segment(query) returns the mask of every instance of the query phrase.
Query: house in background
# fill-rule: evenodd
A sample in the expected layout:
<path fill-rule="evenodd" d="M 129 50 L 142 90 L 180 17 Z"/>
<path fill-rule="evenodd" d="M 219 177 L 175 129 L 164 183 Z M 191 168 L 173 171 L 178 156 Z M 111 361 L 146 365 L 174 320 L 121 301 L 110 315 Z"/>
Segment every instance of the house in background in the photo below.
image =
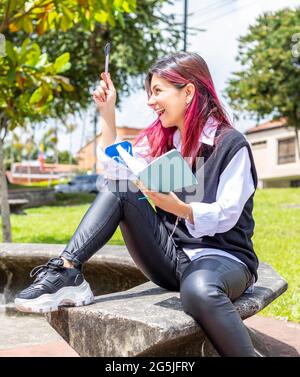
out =
<path fill-rule="evenodd" d="M 94 139 L 93 139 L 79 150 L 77 155 L 79 164 L 79 167 L 81 170 L 92 171 L 95 162 L 94 157 Z M 132 142 L 134 138 L 138 135 L 141 129 L 126 127 L 128 126 L 116 127 L 117 134 L 121 141 L 128 141 Z M 102 136 L 101 131 L 96 137 L 96 144 L 98 145 L 102 140 Z M 101 171 L 97 165 L 97 172 L 100 173 Z"/>
<path fill-rule="evenodd" d="M 79 173 L 78 165 L 60 164 L 51 164 L 45 163 L 41 166 L 40 161 L 36 160 L 31 161 L 27 161 L 17 162 L 12 164 L 11 170 L 6 172 L 7 177 L 10 183 L 15 184 L 19 184 L 23 185 L 46 181 L 50 184 L 53 180 L 68 179 Z"/>
<path fill-rule="evenodd" d="M 294 127 L 288 127 L 285 119 L 281 119 L 277 121 L 267 122 L 247 130 L 245 136 L 251 146 L 258 176 L 258 188 L 271 188 L 300 187 L 300 162 L 298 154 L 296 137 Z M 300 132 L 298 131 L 299 139 L 300 137 Z"/>

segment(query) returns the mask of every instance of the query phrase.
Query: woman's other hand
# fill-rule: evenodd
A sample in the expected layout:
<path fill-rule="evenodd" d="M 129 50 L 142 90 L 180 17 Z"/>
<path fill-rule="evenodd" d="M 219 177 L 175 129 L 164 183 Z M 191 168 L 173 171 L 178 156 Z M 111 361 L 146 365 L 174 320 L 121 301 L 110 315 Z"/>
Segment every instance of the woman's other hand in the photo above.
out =
<path fill-rule="evenodd" d="M 98 108 L 102 114 L 108 112 L 114 111 L 115 107 L 116 99 L 116 91 L 112 81 L 111 81 L 109 72 L 107 76 L 103 71 L 100 76 L 101 77 L 100 84 L 95 90 L 93 93 L 93 98 Z"/>
<path fill-rule="evenodd" d="M 161 193 L 156 191 L 149 191 L 139 180 L 137 185 L 142 192 L 158 207 L 177 216 L 185 218 L 189 215 L 191 216 L 191 222 L 193 222 L 192 217 L 192 208 L 187 204 L 180 200 L 174 192 L 170 192 L 166 194 Z"/>

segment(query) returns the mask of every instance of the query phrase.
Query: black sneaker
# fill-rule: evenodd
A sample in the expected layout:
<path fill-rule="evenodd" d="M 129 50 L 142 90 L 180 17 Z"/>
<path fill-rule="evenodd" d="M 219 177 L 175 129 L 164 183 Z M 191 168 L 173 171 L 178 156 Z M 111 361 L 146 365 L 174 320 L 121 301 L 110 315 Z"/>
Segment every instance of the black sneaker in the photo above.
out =
<path fill-rule="evenodd" d="M 64 261 L 60 258 L 53 258 L 48 261 L 46 265 L 36 266 L 30 273 L 30 277 L 37 276 L 32 284 L 17 295 L 15 299 L 15 306 L 19 311 L 28 312 L 41 312 L 39 313 L 54 311 L 58 310 L 58 307 L 62 305 L 73 305 L 77 306 L 86 305 L 94 301 L 94 297 L 89 285 L 84 278 L 80 267 L 68 268 L 63 267 Z"/>

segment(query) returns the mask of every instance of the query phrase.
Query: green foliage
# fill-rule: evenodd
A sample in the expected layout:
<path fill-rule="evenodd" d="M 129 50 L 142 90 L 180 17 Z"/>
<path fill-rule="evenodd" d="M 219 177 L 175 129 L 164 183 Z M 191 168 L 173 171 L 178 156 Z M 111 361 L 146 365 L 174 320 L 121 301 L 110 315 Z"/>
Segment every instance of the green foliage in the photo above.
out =
<path fill-rule="evenodd" d="M 12 133 L 12 135 L 11 142 L 5 147 L 4 148 L 4 154 L 5 170 L 10 170 L 12 162 L 20 162 L 22 158 L 22 154 L 24 146 L 20 138 L 16 133 Z"/>
<path fill-rule="evenodd" d="M 78 160 L 69 153 L 71 152 L 64 150 L 66 151 L 58 151 L 57 154 L 58 163 L 61 164 L 78 164 Z M 48 155 L 46 158 L 46 163 L 56 163 L 56 157 L 53 153 L 52 155 Z M 48 145 L 48 149 L 50 149 L 50 148 Z M 53 146 L 52 149 L 53 151 Z"/>
<path fill-rule="evenodd" d="M 65 91 L 69 92 L 74 89 L 67 78 L 60 75 L 70 68 L 69 55 L 66 50 L 62 55 L 56 54 L 53 64 L 48 58 L 47 51 L 41 51 L 38 43 L 34 43 L 28 36 L 42 35 L 49 30 L 53 29 L 65 32 L 76 24 L 81 24 L 87 30 L 93 30 L 96 22 L 95 15 L 101 12 L 107 16 L 107 23 L 114 27 L 115 18 L 120 12 L 133 12 L 135 8 L 135 0 L 126 0 L 122 1 L 114 0 L 30 0 L 26 1 L 20 0 L 2 0 L 0 10 L 0 27 L 1 39 L 4 35 L 6 40 L 4 55 L 1 46 L 0 63 L 0 178 L 1 201 L 3 225 L 2 229 L 5 241 L 11 241 L 10 217 L 5 180 L 5 165 L 3 161 L 3 142 L 7 134 L 18 126 L 24 127 L 27 121 L 35 122 L 54 115 L 53 109 L 50 105 L 57 93 Z M 12 44 L 12 35 L 20 35 L 24 36 L 22 43 Z"/>
<path fill-rule="evenodd" d="M 75 88 L 72 92 L 61 91 L 55 95 L 51 104 L 55 116 L 61 117 L 65 114 L 79 112 L 89 106 L 92 101 L 91 93 L 97 82 L 100 72 L 104 70 L 104 47 L 107 41 L 111 41 L 111 49 L 109 70 L 118 93 L 117 106 L 121 105 L 121 96 L 125 96 L 143 87 L 143 81 L 144 75 L 150 65 L 168 51 L 169 53 L 178 51 L 178 45 L 181 39 L 182 26 L 175 23 L 174 15 L 170 14 L 166 15 L 161 13 L 160 8 L 169 0 L 161 0 L 149 1 L 137 0 L 135 14 L 124 13 L 122 19 L 116 18 L 114 29 L 104 25 L 96 24 L 93 31 L 87 30 L 80 24 L 64 33 L 54 30 L 49 31 L 43 35 L 34 38 L 47 52 L 50 59 L 54 60 L 57 54 L 64 54 L 67 50 L 70 54 L 71 68 L 63 74 Z M 23 37 L 20 33 L 13 36 L 15 43 L 20 43 Z"/>
<path fill-rule="evenodd" d="M 18 125 L 23 126 L 27 120 L 31 122 L 43 120 L 47 117 L 63 117 L 67 114 L 86 109 L 91 102 L 91 90 L 104 67 L 103 47 L 108 40 L 112 41 L 110 71 L 118 92 L 126 95 L 143 86 L 142 75 L 155 60 L 167 51 L 176 51 L 180 40 L 181 25 L 175 23 L 175 15 L 162 15 L 160 9 L 168 0 L 153 0 L 149 1 L 135 0 L 126 1 L 120 0 L 87 1 L 64 0 L 59 2 L 48 0 L 40 0 L 24 2 L 20 0 L 12 1 L 7 9 L 9 1 L 5 0 L 0 11 L 0 31 L 6 35 L 6 57 L 0 57 L 0 114 L 4 111 L 1 129 L 6 125 L 13 129 Z M 120 104 L 120 96 L 116 104 Z M 61 23 L 65 25 L 62 30 Z"/>
<path fill-rule="evenodd" d="M 133 12 L 136 5 L 135 0 L 120 1 L 112 0 L 63 0 L 59 1 L 43 0 L 33 0 L 29 1 L 17 0 L 3 0 L 0 9 L 0 31 L 6 38 L 6 54 L 0 57 L 0 131 L 3 139 L 8 129 L 13 130 L 17 126 L 24 126 L 26 119 L 37 121 L 52 114 L 50 104 L 57 93 L 64 91 L 71 92 L 73 88 L 68 79 L 60 74 L 70 69 L 70 55 L 65 50 L 61 55 L 55 54 L 54 63 L 49 61 L 47 52 L 42 52 L 38 43 L 31 41 L 33 36 L 42 35 L 50 30 L 66 31 L 78 23 L 88 30 L 94 30 L 96 20 L 95 15 L 101 14 L 106 16 L 106 22 L 112 26 L 116 23 L 113 17 L 124 12 Z M 12 43 L 14 35 L 23 35 L 22 43 Z"/>
<path fill-rule="evenodd" d="M 249 29 L 246 35 L 239 38 L 239 51 L 237 59 L 245 69 L 234 73 L 228 84 L 226 91 L 231 107 L 241 113 L 249 112 L 255 118 L 270 115 L 275 118 L 286 117 L 289 125 L 300 128 L 300 48 L 296 36 L 300 39 L 300 8 L 293 9 L 283 9 L 274 13 L 270 12 L 262 14 Z"/>
<path fill-rule="evenodd" d="M 78 160 L 71 155 L 70 156 L 70 152 L 65 150 L 66 151 L 59 151 L 58 154 L 58 159 L 59 163 L 64 164 L 69 164 L 71 162 L 73 164 L 78 164 Z"/>
<path fill-rule="evenodd" d="M 56 91 L 62 90 L 63 86 L 62 80 L 58 74 L 69 64 L 69 56 L 65 54 L 53 63 L 48 61 L 48 54 L 42 53 L 38 44 L 30 41 L 27 37 L 19 48 L 15 46 L 9 41 L 6 41 L 6 55 L 0 58 L 0 112 L 7 120 L 8 126 L 11 130 L 19 125 L 24 126 L 26 119 L 35 120 L 40 120 L 48 113 L 49 103 L 53 100 L 53 96 Z"/>
<path fill-rule="evenodd" d="M 115 24 L 115 16 L 122 17 L 122 12 L 135 12 L 136 0 L 62 0 L 58 1 L 52 0 L 32 0 L 28 1 L 18 0 L 3 0 L 1 5 L 0 16 L 0 20 L 4 20 L 0 26 L 0 32 L 2 32 L 7 28 L 12 32 L 24 31 L 28 34 L 35 32 L 40 35 L 51 29 L 66 31 L 78 23 L 83 24 L 86 29 L 93 30 L 96 21 L 103 23 L 108 22 L 113 28 Z"/>

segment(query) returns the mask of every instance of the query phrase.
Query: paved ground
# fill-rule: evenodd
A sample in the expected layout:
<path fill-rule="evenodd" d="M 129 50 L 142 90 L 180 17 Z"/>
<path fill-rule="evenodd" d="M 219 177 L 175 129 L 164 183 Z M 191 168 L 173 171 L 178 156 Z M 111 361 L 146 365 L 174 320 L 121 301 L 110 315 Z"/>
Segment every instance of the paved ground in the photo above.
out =
<path fill-rule="evenodd" d="M 249 328 L 253 329 L 256 333 L 256 335 L 260 337 L 262 342 L 269 348 L 272 349 L 272 355 L 274 352 L 274 356 L 283 357 L 300 357 L 300 324 L 281 320 L 277 320 L 272 318 L 263 317 L 259 315 L 256 315 L 245 320 L 244 322 L 247 326 Z"/>
<path fill-rule="evenodd" d="M 25 315 L 14 310 L 14 308 L 8 308 L 0 305 L 0 357 L 9 356 L 78 356 L 77 354 L 48 323 L 43 315 Z"/>
<path fill-rule="evenodd" d="M 64 340 L 58 340 L 60 341 L 55 341 L 39 344 L 28 346 L 24 346 L 16 347 L 0 350 L 0 357 L 80 357 Z"/>
<path fill-rule="evenodd" d="M 12 356 L 27 357 L 78 357 L 78 355 L 56 332 L 47 322 L 43 316 L 36 315 L 26 316 L 17 313 L 12 309 L 5 308 L 0 306 L 0 320 L 1 324 L 0 331 L 0 357 L 8 357 Z M 264 317 L 257 315 L 246 320 L 245 323 L 248 327 L 255 331 L 257 336 L 274 352 L 274 356 L 300 356 L 300 324 Z"/>

